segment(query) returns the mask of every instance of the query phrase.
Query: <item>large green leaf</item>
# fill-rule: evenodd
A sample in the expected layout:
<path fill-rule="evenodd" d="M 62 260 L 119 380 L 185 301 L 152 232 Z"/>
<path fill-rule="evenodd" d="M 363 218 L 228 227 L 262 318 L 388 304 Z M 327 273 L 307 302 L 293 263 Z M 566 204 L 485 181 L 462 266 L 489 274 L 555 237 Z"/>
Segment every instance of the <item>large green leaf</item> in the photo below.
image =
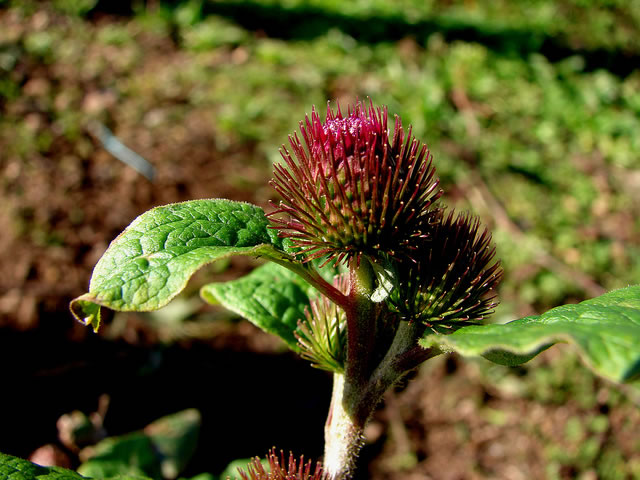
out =
<path fill-rule="evenodd" d="M 296 352 L 299 348 L 294 334 L 298 321 L 304 317 L 304 309 L 309 303 L 309 298 L 318 294 L 310 285 L 293 272 L 274 263 L 268 263 L 259 267 L 248 275 L 233 281 L 221 283 L 211 283 L 201 288 L 201 295 L 204 300 L 210 303 L 218 303 L 247 319 L 257 326 L 265 331 L 279 336 Z"/>
<path fill-rule="evenodd" d="M 35 464 L 27 460 L 12 456 L 0 453 L 0 479 L 5 480 L 88 480 L 87 478 L 71 470 L 59 467 L 46 467 Z M 151 480 L 147 477 L 132 475 L 119 475 L 112 480 L 145 480 Z"/>
<path fill-rule="evenodd" d="M 204 265 L 231 255 L 275 256 L 280 260 L 286 255 L 279 250 L 282 246 L 275 230 L 271 229 L 262 209 L 251 204 L 220 199 L 197 200 L 158 207 L 146 212 L 133 221 L 127 229 L 113 241 L 94 269 L 88 293 L 77 298 L 71 304 L 71 309 L 76 318 L 97 330 L 100 322 L 100 306 L 122 311 L 148 311 L 158 309 L 166 304 L 182 290 L 192 275 Z"/>
<path fill-rule="evenodd" d="M 73 471 L 57 467 L 44 467 L 20 458 L 0 453 L 0 478 L 5 480 L 85 480 L 85 478 Z"/>
<path fill-rule="evenodd" d="M 586 363 L 598 374 L 615 381 L 633 381 L 640 375 L 640 285 L 613 291 L 578 304 L 560 306 L 538 316 L 530 316 L 507 323 L 464 327 L 449 335 L 431 334 L 423 338 L 419 343 L 424 347 L 436 346 L 446 351 L 454 351 L 466 356 L 482 355 L 494 362 L 506 365 L 515 365 L 525 362 L 555 342 L 566 342 L 576 345 Z"/>

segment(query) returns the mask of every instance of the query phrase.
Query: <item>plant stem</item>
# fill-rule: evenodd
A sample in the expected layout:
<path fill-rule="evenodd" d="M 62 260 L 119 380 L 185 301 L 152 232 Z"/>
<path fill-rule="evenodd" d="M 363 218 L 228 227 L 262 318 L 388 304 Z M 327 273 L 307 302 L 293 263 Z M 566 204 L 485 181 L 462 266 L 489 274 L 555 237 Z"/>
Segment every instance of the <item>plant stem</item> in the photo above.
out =
<path fill-rule="evenodd" d="M 347 411 L 346 405 L 352 402 L 345 402 L 345 379 L 343 374 L 335 373 L 331 402 L 329 412 L 325 426 L 325 448 L 323 464 L 328 480 L 348 480 L 352 477 L 355 467 L 355 462 L 363 443 L 363 435 L 366 418 L 362 420 L 356 419 Z"/>
<path fill-rule="evenodd" d="M 350 480 L 353 475 L 356 459 L 363 444 L 363 434 L 365 426 L 384 393 L 408 371 L 416 367 L 425 360 L 440 353 L 439 349 L 422 349 L 417 342 L 424 332 L 424 325 L 417 323 L 400 322 L 391 342 L 381 342 L 379 335 L 385 336 L 385 328 L 381 320 L 385 314 L 382 305 L 373 301 L 371 297 L 377 286 L 375 273 L 368 259 L 364 258 L 360 262 L 354 261 L 349 265 L 350 288 L 344 309 L 347 317 L 347 352 L 343 374 L 335 373 L 330 409 L 325 427 L 325 454 L 323 463 L 328 480 Z"/>
<path fill-rule="evenodd" d="M 376 340 L 376 317 L 375 306 L 371 300 L 371 295 L 375 288 L 375 274 L 368 260 L 364 258 L 358 261 L 354 259 L 349 266 L 350 287 L 348 295 L 349 301 L 345 309 L 347 325 L 347 352 L 345 366 L 346 388 L 362 388 L 367 380 L 370 373 L 370 363 Z"/>
<path fill-rule="evenodd" d="M 363 433 L 365 425 L 380 397 L 368 403 L 363 396 L 369 392 L 368 383 L 372 368 L 372 360 L 375 349 L 377 313 L 375 304 L 370 299 L 376 285 L 375 274 L 367 258 L 359 261 L 353 259 L 349 266 L 350 286 L 347 305 L 344 307 L 347 319 L 347 351 L 344 374 L 334 374 L 334 383 L 330 409 L 325 427 L 325 449 L 324 466 L 329 480 L 349 480 L 353 474 L 356 459 L 363 444 Z"/>
<path fill-rule="evenodd" d="M 351 384 L 347 376 L 339 373 L 334 373 L 334 382 L 330 408 L 325 427 L 325 450 L 323 463 L 328 480 L 350 480 L 354 472 L 357 457 L 364 443 L 363 433 L 366 424 L 383 395 L 405 372 L 396 369 L 391 361 L 383 362 L 365 383 Z"/>
<path fill-rule="evenodd" d="M 425 326 L 417 322 L 401 322 L 397 330 L 393 341 L 386 354 L 372 375 L 371 383 L 381 383 L 389 387 L 402 375 L 406 372 L 415 368 L 428 359 L 437 356 L 443 352 L 435 347 L 427 349 L 423 348 L 418 345 L 418 341 L 425 331 Z"/>

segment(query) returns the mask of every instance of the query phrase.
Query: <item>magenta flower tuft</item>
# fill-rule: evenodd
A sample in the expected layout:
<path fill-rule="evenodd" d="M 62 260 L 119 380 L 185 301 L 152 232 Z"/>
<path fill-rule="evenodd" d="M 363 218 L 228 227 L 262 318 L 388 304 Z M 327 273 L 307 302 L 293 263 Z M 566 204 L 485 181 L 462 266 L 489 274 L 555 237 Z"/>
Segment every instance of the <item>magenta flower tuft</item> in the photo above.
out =
<path fill-rule="evenodd" d="M 390 300 L 393 307 L 405 320 L 422 322 L 441 333 L 448 333 L 465 323 L 478 323 L 487 315 L 491 313 L 497 304 L 494 291 L 502 276 L 502 272 L 499 261 L 493 262 L 495 253 L 490 234 L 486 229 L 480 230 L 480 221 L 468 214 L 457 214 L 453 211 L 432 226 L 427 236 L 421 239 L 422 245 L 418 248 L 415 260 L 407 260 L 399 263 L 399 288 L 391 296 Z M 397 292 L 402 292 L 400 298 Z"/>
<path fill-rule="evenodd" d="M 269 468 L 265 468 L 258 457 L 255 457 L 249 464 L 247 468 L 249 472 L 245 473 L 242 469 L 239 469 L 239 474 L 243 480 L 323 480 L 323 470 L 319 461 L 312 469 L 312 463 L 309 459 L 305 465 L 302 455 L 297 461 L 291 452 L 287 462 L 285 462 L 284 454 L 281 450 L 279 457 L 276 452 L 274 447 L 269 452 L 267 458 L 269 464 Z"/>
<path fill-rule="evenodd" d="M 299 125 L 304 145 L 296 134 L 290 137 L 291 153 L 285 146 L 281 151 L 285 164 L 276 165 L 271 183 L 282 197 L 277 210 L 269 215 L 282 236 L 291 238 L 307 260 L 323 257 L 338 262 L 367 255 L 375 260 L 381 255 L 396 257 L 405 249 L 410 249 L 413 238 L 423 235 L 422 229 L 433 210 L 430 205 L 442 195 L 428 149 L 411 135 L 411 127 L 406 134 L 400 119 L 396 117 L 393 139 L 390 139 L 387 124 L 387 110 L 358 102 L 345 117 L 338 106 L 336 113 L 328 105 L 326 120 L 322 121 L 315 110 Z"/>

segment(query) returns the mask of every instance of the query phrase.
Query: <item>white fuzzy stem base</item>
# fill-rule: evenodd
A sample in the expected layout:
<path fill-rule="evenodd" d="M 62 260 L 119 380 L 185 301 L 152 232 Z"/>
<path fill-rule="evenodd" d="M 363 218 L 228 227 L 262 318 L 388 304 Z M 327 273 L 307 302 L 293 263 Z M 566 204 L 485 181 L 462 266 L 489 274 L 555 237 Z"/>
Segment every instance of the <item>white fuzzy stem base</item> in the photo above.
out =
<path fill-rule="evenodd" d="M 363 426 L 356 425 L 351 417 L 344 408 L 344 375 L 335 373 L 330 410 L 325 427 L 325 450 L 323 464 L 328 480 L 349 480 L 353 475 L 356 459 L 363 444 Z"/>

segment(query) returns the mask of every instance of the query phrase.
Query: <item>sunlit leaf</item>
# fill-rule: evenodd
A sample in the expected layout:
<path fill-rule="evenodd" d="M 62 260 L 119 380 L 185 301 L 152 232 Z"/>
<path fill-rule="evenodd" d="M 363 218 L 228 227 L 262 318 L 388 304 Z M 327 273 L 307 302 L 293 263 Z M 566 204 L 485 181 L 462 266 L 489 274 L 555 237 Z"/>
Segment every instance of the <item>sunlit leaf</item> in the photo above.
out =
<path fill-rule="evenodd" d="M 565 342 L 576 346 L 585 362 L 598 374 L 614 381 L 623 382 L 636 380 L 640 374 L 640 285 L 613 291 L 578 304 L 565 305 L 552 309 L 541 315 L 527 317 L 507 323 L 464 327 L 449 335 L 432 334 L 424 337 L 420 342 L 423 347 L 437 346 L 447 351 L 454 351 L 465 356 L 476 356 L 481 355 L 490 360 L 505 365 L 516 365 L 527 361 L 554 343 Z"/>
<path fill-rule="evenodd" d="M 165 305 L 183 289 L 190 278 L 197 270 L 207 264 L 232 255 L 268 255 L 281 243 L 275 231 L 271 229 L 262 209 L 251 204 L 220 199 L 207 200 L 196 200 L 154 208 L 135 219 L 127 229 L 113 241 L 94 269 L 90 284 L 89 293 L 80 296 L 71 303 L 71 310 L 77 319 L 97 330 L 100 323 L 100 306 L 122 311 L 148 311 L 157 309 Z"/>

